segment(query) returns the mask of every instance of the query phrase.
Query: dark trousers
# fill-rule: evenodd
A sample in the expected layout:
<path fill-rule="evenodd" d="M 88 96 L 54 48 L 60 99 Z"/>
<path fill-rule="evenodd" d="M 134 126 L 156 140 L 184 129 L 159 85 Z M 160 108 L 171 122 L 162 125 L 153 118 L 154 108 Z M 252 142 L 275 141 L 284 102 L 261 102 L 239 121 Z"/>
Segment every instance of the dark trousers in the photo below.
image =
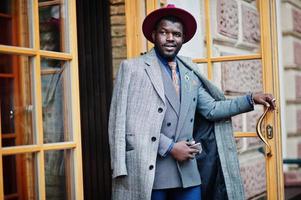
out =
<path fill-rule="evenodd" d="M 196 187 L 182 188 L 163 189 L 156 190 L 152 190 L 152 195 L 151 200 L 201 200 L 201 187 L 199 186 L 194 186 Z"/>

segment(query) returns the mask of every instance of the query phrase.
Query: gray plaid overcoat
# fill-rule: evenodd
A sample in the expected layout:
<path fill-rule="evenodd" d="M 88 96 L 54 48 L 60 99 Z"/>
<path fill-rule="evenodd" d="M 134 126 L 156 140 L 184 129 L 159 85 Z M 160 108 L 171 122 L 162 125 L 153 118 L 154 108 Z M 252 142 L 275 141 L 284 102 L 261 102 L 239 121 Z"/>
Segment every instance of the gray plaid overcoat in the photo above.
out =
<path fill-rule="evenodd" d="M 163 82 L 162 81 L 161 70 L 154 49 L 144 55 L 134 59 L 125 60 L 121 64 L 116 80 L 112 98 L 109 120 L 109 134 L 112 174 L 112 200 L 150 200 L 154 178 L 157 153 L 158 149 L 158 143 L 151 140 L 152 137 L 160 137 L 160 131 L 164 115 L 164 107 L 165 103 Z M 216 195 L 214 199 L 244 200 L 244 192 L 240 172 L 235 142 L 230 118 L 224 118 L 221 120 L 207 121 L 202 123 L 211 123 L 214 134 L 214 143 L 220 163 L 220 168 L 222 171 L 223 183 L 227 196 Z M 188 68 L 193 71 L 199 77 L 208 93 L 217 101 L 223 101 L 225 98 L 222 92 L 199 73 L 197 66 L 188 58 L 179 56 L 178 59 Z M 239 101 L 231 102 L 238 108 L 240 113 L 252 110 L 252 107 L 240 98 Z M 196 126 L 196 139 L 202 134 Z M 220 190 L 216 188 L 210 192 L 215 192 Z M 231 112 L 231 110 L 224 110 L 221 112 Z M 237 114 L 238 110 L 233 113 Z"/>

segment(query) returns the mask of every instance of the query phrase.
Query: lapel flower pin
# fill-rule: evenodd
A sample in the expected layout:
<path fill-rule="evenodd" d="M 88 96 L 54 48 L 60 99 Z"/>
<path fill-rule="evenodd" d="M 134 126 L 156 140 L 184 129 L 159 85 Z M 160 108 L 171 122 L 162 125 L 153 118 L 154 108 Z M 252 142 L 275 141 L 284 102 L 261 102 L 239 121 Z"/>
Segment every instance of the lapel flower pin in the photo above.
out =
<path fill-rule="evenodd" d="M 184 77 L 186 81 L 189 81 L 190 78 L 189 77 L 186 73 Z"/>

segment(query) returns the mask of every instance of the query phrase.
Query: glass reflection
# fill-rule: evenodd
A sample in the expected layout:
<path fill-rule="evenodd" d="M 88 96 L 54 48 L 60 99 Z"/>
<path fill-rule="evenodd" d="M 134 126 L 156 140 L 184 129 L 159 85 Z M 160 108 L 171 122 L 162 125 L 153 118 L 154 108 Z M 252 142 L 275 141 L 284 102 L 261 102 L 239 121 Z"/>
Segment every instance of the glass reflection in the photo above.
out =
<path fill-rule="evenodd" d="M 37 189 L 36 164 L 36 158 L 34 154 L 27 153 L 29 154 L 21 154 L 15 155 L 3 156 L 3 173 L 5 176 L 3 177 L 4 195 L 4 199 L 11 199 L 18 200 L 22 199 L 27 200 L 33 200 L 38 199 Z"/>
<path fill-rule="evenodd" d="M 32 111 L 33 107 L 31 102 L 31 72 L 30 59 L 25 56 L 18 56 L 14 55 L 0 54 L 0 58 L 4 58 L 5 64 L 5 70 L 0 70 L 0 128 L 2 140 L 2 146 L 11 146 L 20 145 L 33 144 L 34 139 L 33 135 L 32 122 Z"/>
<path fill-rule="evenodd" d="M 65 8 L 63 1 L 43 1 L 39 0 L 39 16 L 40 38 L 40 47 L 42 50 L 55 51 L 65 51 L 66 49 L 66 43 L 65 45 L 66 39 L 65 35 L 67 30 L 67 29 L 64 28 L 65 20 L 65 16 L 66 10 L 64 10 Z"/>
<path fill-rule="evenodd" d="M 30 28 L 30 22 L 32 22 L 31 15 L 28 9 L 32 1 L 24 0 L 0 0 L 0 25 L 1 29 L 0 34 L 0 44 L 5 45 L 18 46 L 27 47 L 31 47 L 30 40 L 32 34 Z"/>
<path fill-rule="evenodd" d="M 66 150 L 61 150 L 57 151 L 49 151 L 45 152 L 45 175 L 46 181 L 45 179 L 46 185 L 46 199 L 65 200 L 71 199 L 72 194 L 71 193 L 71 174 L 72 174 L 70 165 L 71 163 L 70 154 L 71 156 L 70 151 Z"/>
<path fill-rule="evenodd" d="M 68 106 L 66 102 L 66 68 L 66 64 L 62 61 L 50 59 L 42 59 L 41 63 L 42 93 L 42 103 L 43 121 L 44 139 L 44 143 L 61 142 L 70 140 L 69 136 L 68 125 L 68 114 L 67 110 Z"/>

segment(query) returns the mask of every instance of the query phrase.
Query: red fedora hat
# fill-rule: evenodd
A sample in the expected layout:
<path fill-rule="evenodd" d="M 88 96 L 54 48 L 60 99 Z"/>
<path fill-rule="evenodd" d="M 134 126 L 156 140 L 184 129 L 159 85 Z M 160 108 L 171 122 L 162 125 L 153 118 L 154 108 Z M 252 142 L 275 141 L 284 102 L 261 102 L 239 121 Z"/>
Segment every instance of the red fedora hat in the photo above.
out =
<path fill-rule="evenodd" d="M 146 17 L 143 22 L 142 29 L 144 35 L 150 42 L 154 43 L 154 42 L 152 38 L 152 33 L 154 29 L 156 24 L 162 17 L 169 16 L 174 16 L 178 18 L 182 21 L 185 34 L 184 43 L 188 42 L 194 35 L 196 31 L 197 25 L 195 18 L 188 12 L 187 11 L 180 8 L 176 8 L 174 4 L 168 4 L 166 7 L 160 8 L 152 12 L 148 15 Z"/>

